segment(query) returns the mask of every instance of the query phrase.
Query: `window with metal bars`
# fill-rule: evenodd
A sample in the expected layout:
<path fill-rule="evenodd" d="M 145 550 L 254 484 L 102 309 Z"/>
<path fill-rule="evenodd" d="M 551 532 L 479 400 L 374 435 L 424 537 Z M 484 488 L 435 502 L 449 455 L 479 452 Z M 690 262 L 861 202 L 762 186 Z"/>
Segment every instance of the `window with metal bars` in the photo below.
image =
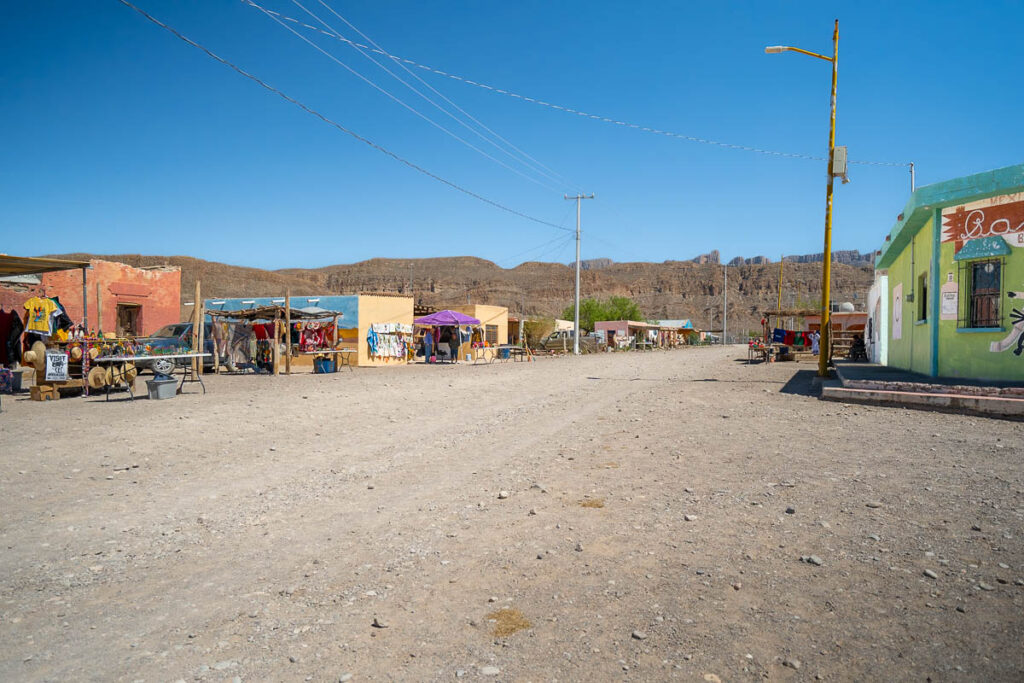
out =
<path fill-rule="evenodd" d="M 489 344 L 493 345 L 497 344 L 498 340 L 498 325 L 485 325 L 485 341 Z"/>
<path fill-rule="evenodd" d="M 1000 306 L 1001 292 L 1001 278 L 1003 267 L 1002 259 L 985 259 L 958 262 L 958 280 L 960 288 L 958 319 L 958 328 L 966 329 L 975 328 L 993 328 L 1001 326 Z"/>

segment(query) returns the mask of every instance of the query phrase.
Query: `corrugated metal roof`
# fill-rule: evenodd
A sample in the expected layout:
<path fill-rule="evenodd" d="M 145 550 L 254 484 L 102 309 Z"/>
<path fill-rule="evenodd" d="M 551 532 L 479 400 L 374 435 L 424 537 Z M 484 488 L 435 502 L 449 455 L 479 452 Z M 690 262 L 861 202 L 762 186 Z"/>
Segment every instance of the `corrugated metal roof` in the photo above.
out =
<path fill-rule="evenodd" d="M 11 256 L 4 254 L 0 254 L 0 276 L 26 275 L 57 271 L 86 268 L 90 267 L 90 263 L 86 261 L 76 261 L 61 259 Z"/>

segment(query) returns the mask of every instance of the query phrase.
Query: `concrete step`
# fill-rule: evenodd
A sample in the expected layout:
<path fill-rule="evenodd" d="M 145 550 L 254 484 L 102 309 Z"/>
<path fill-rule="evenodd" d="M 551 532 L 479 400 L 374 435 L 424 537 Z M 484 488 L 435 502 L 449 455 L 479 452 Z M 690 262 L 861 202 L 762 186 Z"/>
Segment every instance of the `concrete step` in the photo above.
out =
<path fill-rule="evenodd" d="M 1024 418 L 1024 399 L 993 396 L 971 396 L 962 394 L 913 392 L 872 389 L 859 389 L 832 385 L 822 387 L 821 399 L 843 402 L 862 403 L 902 406 L 916 409 L 961 412 L 966 412 L 983 415 Z"/>

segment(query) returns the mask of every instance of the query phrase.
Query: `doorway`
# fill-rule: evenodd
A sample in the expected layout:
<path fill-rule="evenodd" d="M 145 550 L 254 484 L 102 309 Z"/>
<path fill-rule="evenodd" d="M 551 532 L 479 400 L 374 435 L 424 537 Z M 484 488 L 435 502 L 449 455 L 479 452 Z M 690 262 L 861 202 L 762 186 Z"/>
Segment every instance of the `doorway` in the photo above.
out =
<path fill-rule="evenodd" d="M 119 303 L 117 306 L 117 335 L 120 337 L 139 335 L 139 322 L 141 307 L 139 304 L 123 304 Z"/>

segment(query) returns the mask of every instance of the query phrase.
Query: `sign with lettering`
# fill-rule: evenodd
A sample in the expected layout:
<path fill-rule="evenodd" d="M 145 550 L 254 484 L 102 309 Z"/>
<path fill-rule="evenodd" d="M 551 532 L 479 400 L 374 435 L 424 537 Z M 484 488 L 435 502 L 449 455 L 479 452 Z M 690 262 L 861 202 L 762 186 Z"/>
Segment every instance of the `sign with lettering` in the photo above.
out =
<path fill-rule="evenodd" d="M 958 283 L 952 281 L 948 281 L 942 285 L 940 292 L 940 320 L 956 320 L 958 313 Z"/>
<path fill-rule="evenodd" d="M 989 237 L 1002 237 L 1009 245 L 1017 247 L 1024 246 L 1024 194 L 1012 194 L 1000 196 L 945 209 L 942 213 L 942 242 L 954 242 L 954 253 L 959 252 L 966 242 L 973 239 Z"/>
<path fill-rule="evenodd" d="M 54 352 L 48 351 L 46 354 L 45 377 L 46 381 L 66 381 L 69 379 L 68 372 L 68 356 L 62 352 Z"/>

